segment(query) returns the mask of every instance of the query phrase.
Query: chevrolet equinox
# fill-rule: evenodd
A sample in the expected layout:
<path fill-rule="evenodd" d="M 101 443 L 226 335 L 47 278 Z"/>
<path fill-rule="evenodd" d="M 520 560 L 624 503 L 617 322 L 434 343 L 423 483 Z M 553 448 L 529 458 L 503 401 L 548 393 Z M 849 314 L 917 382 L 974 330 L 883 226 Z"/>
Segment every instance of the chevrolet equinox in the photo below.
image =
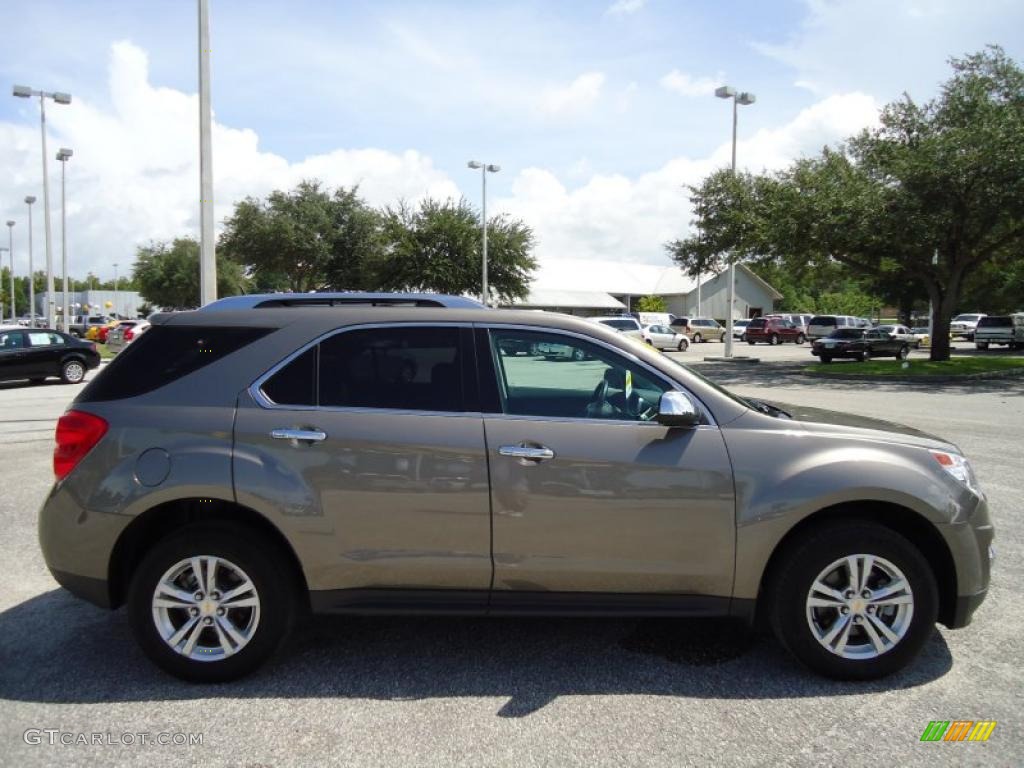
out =
<path fill-rule="evenodd" d="M 105 608 L 125 605 L 134 636 L 151 660 L 174 675 L 194 681 L 229 681 L 253 670 L 284 644 L 295 619 L 306 612 L 605 616 L 726 616 L 771 627 L 785 648 L 817 673 L 841 679 L 868 679 L 890 674 L 912 661 L 939 621 L 950 629 L 966 626 L 987 592 L 994 528 L 968 459 L 948 441 L 886 422 L 738 397 L 670 359 L 601 325 L 546 312 L 490 310 L 458 297 L 332 295 L 240 297 L 161 317 L 88 384 L 57 423 L 53 486 L 40 514 L 40 542 L 50 572 L 70 592 Z M 556 345 L 572 353 L 553 357 L 528 352 Z"/>

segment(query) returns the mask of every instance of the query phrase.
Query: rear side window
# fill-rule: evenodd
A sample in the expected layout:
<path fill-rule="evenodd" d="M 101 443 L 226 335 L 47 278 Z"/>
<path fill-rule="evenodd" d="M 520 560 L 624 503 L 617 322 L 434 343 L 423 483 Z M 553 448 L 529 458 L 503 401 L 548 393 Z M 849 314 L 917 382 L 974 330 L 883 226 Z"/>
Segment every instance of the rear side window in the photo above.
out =
<path fill-rule="evenodd" d="M 1008 316 L 987 316 L 980 319 L 978 323 L 978 328 L 987 327 L 1011 327 L 1013 324 L 1012 318 Z"/>
<path fill-rule="evenodd" d="M 94 377 L 78 397 L 79 402 L 106 401 L 133 397 L 150 392 L 179 379 L 225 357 L 270 333 L 270 328 L 233 327 L 154 326 L 119 353 L 102 374 Z"/>
<path fill-rule="evenodd" d="M 767 321 L 763 318 L 757 318 L 749 322 L 747 327 L 752 330 L 756 330 L 765 327 Z"/>
<path fill-rule="evenodd" d="M 315 406 L 317 402 L 317 380 L 318 346 L 314 346 L 290 362 L 266 381 L 261 388 L 262 393 L 273 403 L 277 405 L 302 406 Z"/>
<path fill-rule="evenodd" d="M 459 354 L 460 344 L 459 327 L 393 327 L 356 330 L 340 333 L 320 343 L 319 358 L 319 405 L 330 407 L 356 407 L 451 412 L 464 411 L 464 392 Z"/>
<path fill-rule="evenodd" d="M 811 320 L 810 325 L 832 327 L 837 326 L 837 318 L 828 316 L 816 316 Z"/>

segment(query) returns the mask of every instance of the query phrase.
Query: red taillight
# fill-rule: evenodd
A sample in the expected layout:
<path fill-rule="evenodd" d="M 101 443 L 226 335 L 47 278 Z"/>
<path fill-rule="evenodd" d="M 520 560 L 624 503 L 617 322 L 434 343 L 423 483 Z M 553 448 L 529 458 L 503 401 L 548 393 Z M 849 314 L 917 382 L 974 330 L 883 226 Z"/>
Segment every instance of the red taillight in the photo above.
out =
<path fill-rule="evenodd" d="M 58 480 L 62 479 L 72 471 L 77 464 L 99 441 L 107 431 L 108 425 L 104 419 L 89 413 L 71 410 L 63 414 L 58 421 L 56 431 L 56 443 L 53 459 L 54 472 Z"/>
<path fill-rule="evenodd" d="M 125 342 L 129 341 L 133 338 L 134 334 L 133 330 L 130 328 L 124 330 L 122 338 Z"/>

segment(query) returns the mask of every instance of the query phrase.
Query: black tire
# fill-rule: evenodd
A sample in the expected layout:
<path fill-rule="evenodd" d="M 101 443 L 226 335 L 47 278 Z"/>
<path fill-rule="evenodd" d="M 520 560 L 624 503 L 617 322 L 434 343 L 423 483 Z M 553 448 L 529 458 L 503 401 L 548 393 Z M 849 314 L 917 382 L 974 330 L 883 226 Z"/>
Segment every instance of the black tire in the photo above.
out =
<path fill-rule="evenodd" d="M 645 343 L 653 347 L 653 341 L 650 339 L 645 339 Z"/>
<path fill-rule="evenodd" d="M 574 348 L 572 355 L 572 360 L 579 362 L 585 360 L 585 354 L 582 349 Z"/>
<path fill-rule="evenodd" d="M 753 346 L 757 343 L 755 341 L 748 338 L 747 341 L 748 345 Z"/>
<path fill-rule="evenodd" d="M 860 353 L 858 358 L 859 362 L 868 362 L 871 358 L 871 354 L 870 350 L 866 349 Z"/>
<path fill-rule="evenodd" d="M 780 340 L 779 335 L 772 333 L 769 338 L 769 344 L 773 346 L 778 345 Z"/>
<path fill-rule="evenodd" d="M 127 601 L 128 618 L 135 638 L 148 657 L 162 669 L 183 680 L 202 683 L 225 682 L 239 678 L 254 671 L 282 646 L 290 633 L 297 614 L 298 593 L 293 572 L 278 549 L 257 533 L 233 524 L 200 523 L 187 526 L 159 541 L 145 556 L 132 576 Z M 172 649 L 161 637 L 154 618 L 152 600 L 157 585 L 166 572 L 177 563 L 194 556 L 214 556 L 226 560 L 242 569 L 252 582 L 259 600 L 259 619 L 247 644 L 232 655 L 216 661 L 195 661 Z"/>
<path fill-rule="evenodd" d="M 746 333 L 742 333 L 739 338 L 739 341 L 743 342 L 748 340 L 747 339 Z"/>
<path fill-rule="evenodd" d="M 693 343 L 698 344 L 702 342 L 702 337 L 700 333 L 696 333 L 693 337 Z"/>
<path fill-rule="evenodd" d="M 820 359 L 822 363 L 828 364 L 832 363 L 833 359 L 830 355 L 821 355 Z"/>
<path fill-rule="evenodd" d="M 61 368 L 61 379 L 66 384 L 73 384 L 80 383 L 84 380 L 87 369 L 85 362 L 78 358 L 72 358 L 63 362 Z"/>
<path fill-rule="evenodd" d="M 781 644 L 802 663 L 819 674 L 841 680 L 867 680 L 886 676 L 900 670 L 914 659 L 933 631 L 938 613 L 938 591 L 934 574 L 921 552 L 902 535 L 875 523 L 850 520 L 825 523 L 809 530 L 785 550 L 766 594 L 771 625 Z M 844 557 L 859 554 L 883 558 L 898 568 L 909 583 L 913 601 L 913 614 L 901 639 L 883 652 L 871 658 L 855 659 L 845 658 L 825 648 L 813 634 L 807 601 L 812 583 L 829 566 Z M 865 631 L 854 626 L 851 631 L 859 634 L 856 639 L 866 641 Z"/>
<path fill-rule="evenodd" d="M 803 333 L 801 333 L 797 335 L 795 342 L 798 345 L 802 345 L 804 344 L 806 339 Z"/>
<path fill-rule="evenodd" d="M 981 350 L 987 350 L 989 346 L 989 342 L 977 342 L 975 346 L 976 346 L 976 349 Z"/>
<path fill-rule="evenodd" d="M 683 352 L 687 351 L 689 344 L 685 338 L 680 340 L 677 347 L 677 351 Z"/>
<path fill-rule="evenodd" d="M 896 354 L 895 356 L 897 360 L 905 360 L 908 358 L 910 350 L 907 345 L 903 345 Z"/>

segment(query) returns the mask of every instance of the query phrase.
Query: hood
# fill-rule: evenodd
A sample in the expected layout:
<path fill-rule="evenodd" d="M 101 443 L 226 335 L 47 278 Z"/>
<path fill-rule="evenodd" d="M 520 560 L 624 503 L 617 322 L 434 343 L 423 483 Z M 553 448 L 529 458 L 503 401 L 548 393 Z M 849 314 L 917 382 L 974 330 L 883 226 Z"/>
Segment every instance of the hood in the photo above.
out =
<path fill-rule="evenodd" d="M 952 449 L 959 453 L 959 449 L 951 442 L 942 438 L 906 425 L 859 415 L 805 406 L 771 402 L 771 404 L 790 414 L 793 421 L 800 422 L 808 431 L 820 434 L 846 435 L 871 439 L 883 439 L 927 448 Z"/>

